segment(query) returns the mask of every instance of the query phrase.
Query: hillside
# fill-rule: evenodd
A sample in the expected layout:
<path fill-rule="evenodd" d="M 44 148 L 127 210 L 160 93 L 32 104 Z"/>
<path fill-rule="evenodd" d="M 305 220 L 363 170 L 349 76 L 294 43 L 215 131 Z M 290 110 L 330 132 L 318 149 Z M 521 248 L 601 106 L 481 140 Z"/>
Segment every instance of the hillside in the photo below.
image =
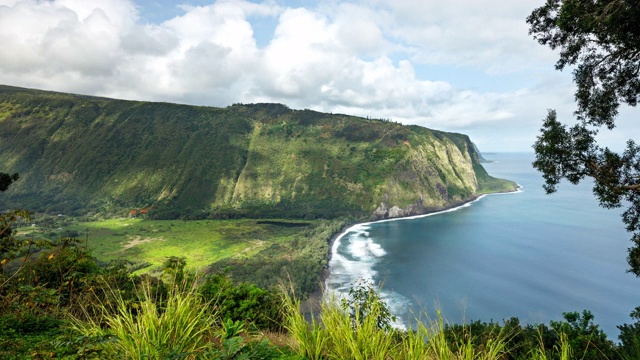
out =
<path fill-rule="evenodd" d="M 149 215 L 154 218 L 302 217 L 311 218 L 347 215 L 378 218 L 423 213 L 469 200 L 482 193 L 514 190 L 515 183 L 490 177 L 480 164 L 477 151 L 467 136 L 377 120 L 305 110 L 293 110 L 281 104 L 234 105 L 226 108 L 219 108 L 118 100 L 0 86 L 0 171 L 20 173 L 21 177 L 2 198 L 0 208 L 19 207 L 50 213 L 81 214 L 89 213 L 124 214 L 130 209 L 150 209 Z"/>

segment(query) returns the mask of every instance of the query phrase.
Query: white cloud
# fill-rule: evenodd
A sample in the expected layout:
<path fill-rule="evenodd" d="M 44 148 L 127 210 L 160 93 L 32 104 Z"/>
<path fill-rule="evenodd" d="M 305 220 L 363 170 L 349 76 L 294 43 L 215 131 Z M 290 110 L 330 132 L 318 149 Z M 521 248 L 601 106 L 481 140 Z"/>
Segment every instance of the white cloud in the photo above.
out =
<path fill-rule="evenodd" d="M 452 0 L 445 3 L 432 1 L 413 1 L 381 0 L 377 4 L 388 14 L 388 31 L 393 37 L 406 44 L 413 50 L 413 60 L 430 64 L 454 64 L 474 67 L 492 73 L 512 72 L 526 68 L 532 60 L 544 58 L 551 59 L 550 52 L 535 43 L 528 35 L 528 26 L 524 20 L 533 9 L 542 5 L 540 0 L 513 1 L 473 0 Z"/>
<path fill-rule="evenodd" d="M 74 0 L 0 0 L 0 83 L 130 99 L 168 101 L 202 105 L 225 106 L 235 102 L 281 102 L 293 107 L 384 118 L 448 130 L 478 132 L 480 138 L 500 137 L 499 128 L 513 128 L 513 124 L 521 124 L 531 139 L 548 107 L 559 108 L 570 116 L 573 106 L 570 74 L 553 71 L 554 54 L 536 43 L 527 33 L 525 18 L 541 1 L 496 2 L 487 0 L 458 0 L 447 2 L 388 0 L 319 3 L 316 8 L 294 8 L 271 1 L 258 3 L 238 0 L 219 0 L 205 6 L 182 5 L 180 14 L 158 24 L 142 23 L 138 8 L 129 0 L 92 1 Z M 275 23 L 273 35 L 266 45 L 257 47 L 253 23 L 256 19 Z M 472 87 L 457 88 L 456 70 L 461 68 L 479 75 Z M 512 82 L 505 91 L 490 90 L 492 81 Z M 424 78 L 434 63 L 443 71 L 436 79 Z"/>
<path fill-rule="evenodd" d="M 0 5 L 0 41 L 3 45 L 0 51 L 0 68 L 3 82 L 20 83 L 22 79 L 29 85 L 71 90 L 77 85 L 81 87 L 90 79 L 107 78 L 114 75 L 120 51 L 120 33 L 128 31 L 135 23 L 135 13 L 133 5 L 126 1 L 112 1 L 98 6 L 87 6 L 93 2 L 75 1 L 64 1 L 56 2 L 27 0 L 14 2 L 12 6 Z"/>

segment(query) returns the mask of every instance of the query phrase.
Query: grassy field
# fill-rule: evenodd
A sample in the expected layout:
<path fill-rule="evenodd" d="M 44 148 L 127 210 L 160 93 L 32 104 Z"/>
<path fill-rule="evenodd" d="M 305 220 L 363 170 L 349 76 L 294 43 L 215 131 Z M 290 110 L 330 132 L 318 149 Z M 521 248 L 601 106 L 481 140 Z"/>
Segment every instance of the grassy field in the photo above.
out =
<path fill-rule="evenodd" d="M 94 256 L 103 261 L 122 259 L 148 262 L 152 265 L 142 271 L 151 271 L 157 268 L 170 256 L 185 256 L 189 269 L 199 269 L 223 259 L 241 260 L 251 258 L 266 248 L 276 246 L 284 250 L 299 242 L 300 237 L 322 224 L 323 220 L 305 221 L 268 222 L 256 220 L 197 220 L 193 221 L 171 220 L 152 220 L 121 218 L 87 222 L 80 222 L 75 219 L 61 219 L 49 218 L 43 226 L 36 220 L 34 226 L 30 225 L 18 228 L 18 235 L 24 237 L 56 239 L 70 233 L 81 240 L 86 241 Z"/>

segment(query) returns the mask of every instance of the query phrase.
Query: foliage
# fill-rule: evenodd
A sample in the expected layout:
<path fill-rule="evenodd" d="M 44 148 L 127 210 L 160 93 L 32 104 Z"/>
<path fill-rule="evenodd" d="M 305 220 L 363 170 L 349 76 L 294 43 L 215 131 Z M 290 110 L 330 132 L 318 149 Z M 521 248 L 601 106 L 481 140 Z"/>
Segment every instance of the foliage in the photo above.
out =
<path fill-rule="evenodd" d="M 531 25 L 530 32 L 539 43 L 548 46 L 552 49 L 560 49 L 560 58 L 556 64 L 556 69 L 561 70 L 568 66 L 576 66 L 573 75 L 576 86 L 577 118 L 585 123 L 598 126 L 606 125 L 610 129 L 614 127 L 614 120 L 621 102 L 633 106 L 637 104 L 640 82 L 638 71 L 640 64 L 640 25 L 637 15 L 640 10 L 640 4 L 634 1 L 603 0 L 586 2 L 577 0 L 548 0 L 546 4 L 532 12 L 526 21 Z"/>
<path fill-rule="evenodd" d="M 619 349 L 623 359 L 635 359 L 640 358 L 640 307 L 636 307 L 636 309 L 630 314 L 631 318 L 635 320 L 635 323 L 629 324 L 625 324 L 617 326 L 620 331 L 620 333 L 618 337 L 620 341 Z"/>
<path fill-rule="evenodd" d="M 220 345 L 214 348 L 209 350 L 205 353 L 204 358 L 211 358 L 223 360 L 230 359 L 242 360 L 257 359 L 282 359 L 284 354 L 266 340 L 249 342 L 247 343 L 243 337 L 245 333 L 244 323 L 240 321 L 235 321 L 228 319 L 222 322 L 222 326 L 216 333 L 220 341 Z"/>
<path fill-rule="evenodd" d="M 224 321 L 223 325 L 229 325 L 225 331 L 229 331 L 233 326 L 240 327 L 245 321 L 260 329 L 277 331 L 281 330 L 282 316 L 279 305 L 280 302 L 278 293 L 257 287 L 256 285 L 244 283 L 234 284 L 229 277 L 223 274 L 213 274 L 206 277 L 199 287 L 199 293 L 207 300 L 215 304 L 217 309 Z M 228 334 L 225 337 L 235 337 Z"/>
<path fill-rule="evenodd" d="M 439 314 L 435 320 L 415 321 L 415 326 L 405 331 L 388 326 L 390 319 L 388 310 L 371 284 L 362 284 L 351 291 L 353 299 L 340 303 L 334 299 L 323 303 L 321 312 L 309 320 L 299 311 L 300 301 L 292 297 L 289 290 L 281 296 L 248 284 L 234 285 L 226 275 L 216 274 L 200 279 L 185 271 L 180 257 L 169 263 L 184 272 L 180 283 L 174 275 L 168 284 L 155 277 L 130 275 L 125 262 L 116 262 L 80 275 L 73 302 L 65 301 L 64 288 L 43 284 L 29 285 L 34 279 L 16 278 L 3 290 L 6 302 L 0 315 L 0 355 L 4 358 L 52 357 L 95 358 L 195 358 L 250 359 L 304 358 L 315 359 L 424 359 L 599 359 L 636 358 L 638 324 L 620 326 L 622 344 L 616 347 L 593 322 L 593 315 L 587 311 L 580 313 L 565 313 L 565 321 L 553 321 L 548 325 L 521 325 L 516 317 L 501 324 L 477 322 L 449 326 Z M 250 331 L 272 329 L 274 324 L 284 327 L 294 342 L 295 357 L 286 347 L 276 346 Z M 54 248 L 59 257 L 69 258 L 59 264 L 67 264 L 73 259 L 80 261 L 73 251 L 66 252 Z M 259 318 L 269 312 L 278 314 L 278 318 L 267 317 L 272 323 L 260 323 Z M 31 273 L 35 275 L 56 267 L 34 267 Z M 75 333 L 66 332 L 65 318 L 73 318 L 71 326 Z"/>
<path fill-rule="evenodd" d="M 171 283 L 180 283 L 184 281 L 185 277 L 184 271 L 187 262 L 185 257 L 169 256 L 165 261 L 163 265 L 163 271 L 168 277 L 168 281 Z"/>
<path fill-rule="evenodd" d="M 12 211 L 8 211 L 0 215 L 0 260 L 3 267 L 8 261 L 16 258 L 24 247 L 29 245 L 30 241 L 21 241 L 12 236 L 14 231 L 13 226 L 20 221 L 29 221 L 31 218 L 31 213 L 25 210 L 14 210 Z"/>
<path fill-rule="evenodd" d="M 593 323 L 594 316 L 589 311 L 585 310 L 581 314 L 577 312 L 562 313 L 566 321 L 558 322 L 552 321 L 550 324 L 552 329 L 559 334 L 565 334 L 573 351 L 579 358 L 587 360 L 594 359 L 613 358 L 615 348 L 613 342 L 607 339 L 606 335 L 597 325 Z"/>
<path fill-rule="evenodd" d="M 304 296 L 317 289 L 321 282 L 321 275 L 328 263 L 329 244 L 330 238 L 356 219 L 314 220 L 305 221 L 293 220 L 210 220 L 182 221 L 127 219 L 108 219 L 100 221 L 82 222 L 80 218 L 51 216 L 35 213 L 33 219 L 34 227 L 30 222 L 15 229 L 18 233 L 17 239 L 26 239 L 25 233 L 44 244 L 54 244 L 46 238 L 50 228 L 61 228 L 61 233 L 74 232 L 88 236 L 82 242 L 98 260 L 100 264 L 105 265 L 112 261 L 137 274 L 160 272 L 164 263 L 175 254 L 182 254 L 186 259 L 187 264 L 184 270 L 202 269 L 211 264 L 209 272 L 226 271 L 234 282 L 254 284 L 262 288 L 271 288 L 283 280 L 292 280 L 299 296 Z M 171 277 L 165 269 L 166 278 Z M 14 261 L 7 265 L 15 266 Z"/>
<path fill-rule="evenodd" d="M 374 288 L 372 284 L 360 279 L 351 287 L 346 297 L 341 299 L 340 303 L 342 310 L 348 313 L 354 327 L 356 327 L 361 324 L 369 317 L 373 317 L 377 325 L 381 329 L 390 330 L 396 319 L 392 314 L 380 296 L 380 293 Z"/>
<path fill-rule="evenodd" d="M 640 92 L 640 22 L 637 15 L 640 10 L 640 4 L 636 1 L 603 0 L 595 1 L 563 0 L 548 0 L 543 6 L 534 10 L 526 20 L 530 25 L 530 32 L 539 43 L 560 50 L 560 57 L 555 68 L 561 70 L 568 66 L 574 67 L 573 78 L 577 88 L 575 94 L 577 109 L 575 113 L 578 123 L 569 128 L 558 121 L 554 110 L 550 110 L 535 144 L 536 159 L 533 164 L 543 175 L 546 181 L 545 190 L 549 193 L 555 192 L 561 180 L 565 179 L 575 184 L 587 177 L 594 179 L 594 193 L 602 206 L 610 208 L 623 206 L 627 207 L 622 217 L 628 231 L 633 232 L 633 244 L 629 251 L 630 271 L 640 277 L 640 162 L 640 148 L 630 139 L 622 154 L 598 145 L 596 139 L 599 128 L 604 126 L 610 130 L 614 128 L 620 105 L 636 106 Z"/>
<path fill-rule="evenodd" d="M 305 253 L 300 258 L 301 262 L 319 264 L 313 266 L 315 274 L 289 271 L 293 274 L 308 275 L 312 290 L 318 283 L 319 272 L 327 260 L 328 240 L 334 232 L 339 231 L 346 220 L 314 220 L 310 221 L 282 220 L 268 222 L 245 219 L 233 220 L 205 220 L 181 221 L 134 219 L 110 219 L 100 220 L 93 218 L 84 223 L 82 218 L 50 216 L 36 213 L 32 219 L 35 226 L 22 226 L 15 228 L 22 240 L 27 232 L 32 239 L 45 240 L 50 228 L 61 228 L 60 234 L 74 232 L 81 234 L 92 254 L 101 261 L 128 260 L 131 270 L 135 267 L 138 273 L 159 271 L 167 259 L 177 254 L 185 257 L 187 262 L 185 270 L 198 270 L 223 259 L 229 259 L 225 264 L 215 266 L 216 270 L 228 267 L 236 275 L 246 271 L 246 276 L 234 276 L 234 281 L 255 283 L 265 288 L 278 283 L 279 272 L 266 273 L 254 273 L 255 269 L 242 269 L 245 263 L 251 263 L 252 259 L 266 255 L 275 262 L 300 252 Z M 278 269 L 288 264 L 284 260 Z"/>
<path fill-rule="evenodd" d="M 220 347 L 211 349 L 205 352 L 203 358 L 208 359 L 216 359 L 225 360 L 229 359 L 242 360 L 247 360 L 258 359 L 262 360 L 273 359 L 283 359 L 282 353 L 266 340 L 260 342 L 246 343 L 245 342 L 242 337 L 237 336 L 222 341 Z"/>
<path fill-rule="evenodd" d="M 366 217 L 383 201 L 402 207 L 422 203 L 422 211 L 439 208 L 470 199 L 479 193 L 501 188 L 513 189 L 514 184 L 479 173 L 481 168 L 469 137 L 383 121 L 304 110 L 293 110 L 278 104 L 233 105 L 225 109 L 115 100 L 0 86 L 0 163 L 11 164 L 23 177 L 4 195 L 14 204 L 49 214 L 123 216 L 145 210 L 148 218 L 197 220 L 210 219 L 264 218 L 330 219 L 345 216 Z"/>
<path fill-rule="evenodd" d="M 246 334 L 246 329 L 266 329 L 263 324 L 246 317 L 241 320 L 231 320 L 235 313 L 267 313 L 269 308 L 266 304 L 270 301 L 275 304 L 269 310 L 276 315 L 268 319 L 272 328 L 279 323 L 279 309 L 276 304 L 277 295 L 253 286 L 240 285 L 237 290 L 229 280 L 225 285 L 224 293 L 212 295 L 214 302 L 201 294 L 214 290 L 207 281 L 202 281 L 185 271 L 178 257 L 171 265 L 178 265 L 166 283 L 160 279 L 148 276 L 134 276 L 128 270 L 128 263 L 123 261 L 113 262 L 92 272 L 81 272 L 72 302 L 66 300 L 65 289 L 45 284 L 30 286 L 34 278 L 16 277 L 2 292 L 4 303 L 0 312 L 0 352 L 3 358 L 22 358 L 28 354 L 46 357 L 75 355 L 81 358 L 209 358 L 213 356 L 225 358 L 257 358 L 271 359 L 280 358 L 282 352 L 270 344 Z M 71 252 L 64 252 L 54 248 L 59 258 L 66 257 L 64 264 L 79 259 Z M 235 294 L 238 306 L 221 301 L 221 295 Z M 48 269 L 38 266 L 28 269 L 33 277 Z M 65 330 L 69 316 L 72 320 L 70 333 Z"/>
<path fill-rule="evenodd" d="M 368 315 L 360 318 L 356 310 L 355 315 L 357 320 L 354 322 L 349 311 L 344 311 L 336 300 L 323 303 L 319 319 L 312 318 L 308 323 L 299 311 L 300 303 L 288 295 L 284 297 L 285 322 L 287 329 L 296 341 L 296 348 L 301 356 L 311 359 L 504 359 L 507 355 L 506 336 L 501 333 L 490 337 L 477 346 L 467 340 L 469 338 L 450 340 L 446 335 L 442 317 L 438 321 L 418 322 L 416 328 L 406 331 L 388 327 L 381 327 L 379 323 L 380 310 L 386 307 L 379 298 L 375 299 L 368 295 L 371 291 L 365 285 L 363 295 L 368 298 L 367 309 Z"/>
<path fill-rule="evenodd" d="M 517 318 L 512 318 L 501 324 L 493 322 L 488 323 L 479 321 L 472 322 L 466 325 L 455 324 L 444 326 L 444 332 L 448 343 L 453 344 L 455 352 L 462 346 L 478 347 L 491 339 L 502 338 L 505 346 L 508 351 L 507 359 L 553 359 L 557 358 L 566 359 L 578 358 L 583 359 L 619 359 L 619 349 L 593 321 L 594 317 L 590 312 L 585 310 L 581 313 L 575 312 L 563 313 L 564 321 L 551 321 L 549 325 L 541 324 L 532 324 L 522 325 Z"/>
<path fill-rule="evenodd" d="M 316 318 L 312 317 L 309 323 L 300 311 L 300 300 L 295 298 L 291 292 L 284 288 L 280 288 L 283 294 L 282 302 L 284 315 L 284 326 L 291 335 L 295 342 L 295 348 L 300 356 L 312 360 L 317 360 L 322 358 L 326 341 L 327 341 L 324 331 Z"/>
<path fill-rule="evenodd" d="M 13 259 L 18 263 L 17 267 L 9 267 L 10 263 L 4 264 L 5 260 L 12 258 L 3 258 L 3 271 L 0 276 L 0 315 L 16 316 L 24 321 L 30 318 L 41 318 L 45 320 L 49 316 L 59 316 L 60 307 L 74 307 L 80 302 L 83 294 L 92 275 L 98 271 L 98 266 L 95 259 L 91 257 L 85 248 L 78 246 L 74 239 L 63 238 L 53 243 L 28 241 L 29 247 L 22 255 L 23 259 Z M 32 257 L 32 250 L 37 251 Z M 32 248 L 33 244 L 39 247 Z"/>
<path fill-rule="evenodd" d="M 88 289 L 93 275 L 98 269 L 93 258 L 87 256 L 85 249 L 79 248 L 69 239 L 63 239 L 44 248 L 40 247 L 38 255 L 30 256 L 29 249 L 17 269 L 5 270 L 1 276 L 0 299 L 0 348 L 5 348 L 8 353 L 0 352 L 2 358 L 12 358 L 13 354 L 29 353 L 36 358 L 68 355 L 74 352 L 67 346 L 57 346 L 53 344 L 54 340 L 68 335 L 63 329 L 66 315 L 77 309 Z"/>
<path fill-rule="evenodd" d="M 269 246 L 265 246 L 252 257 L 231 257 L 218 261 L 211 266 L 212 271 L 226 271 L 235 282 L 240 283 L 244 282 L 251 283 L 263 288 L 272 288 L 281 283 L 291 282 L 294 291 L 298 296 L 305 297 L 320 286 L 322 273 L 328 263 L 329 244 L 331 237 L 340 232 L 351 221 L 347 219 L 335 219 L 335 220 L 315 222 L 313 226 L 294 228 L 278 225 L 273 225 L 269 228 L 276 228 L 282 234 L 289 234 L 285 241 L 272 242 Z"/>
<path fill-rule="evenodd" d="M 454 359 L 511 359 L 515 360 L 536 359 L 609 359 L 634 358 L 635 353 L 624 353 L 624 346 L 617 347 L 593 322 L 593 316 L 589 311 L 565 313 L 563 321 L 551 321 L 549 326 L 542 324 L 521 325 L 517 318 L 512 318 L 502 323 L 474 321 L 467 324 L 446 324 L 439 311 L 435 319 L 416 319 L 409 331 L 378 325 L 378 313 L 385 306 L 380 299 L 368 294 L 376 294 L 371 285 L 361 285 L 351 291 L 360 294 L 369 308 L 369 315 L 359 318 L 357 309 L 345 309 L 344 302 L 339 305 L 335 300 L 323 304 L 319 317 L 307 322 L 299 311 L 300 302 L 286 295 L 284 301 L 287 328 L 296 341 L 296 348 L 301 355 L 311 359 Z M 632 337 L 638 333 L 625 332 Z M 358 321 L 353 321 L 354 313 Z"/>
<path fill-rule="evenodd" d="M 89 316 L 89 320 L 77 319 L 73 321 L 75 329 L 84 336 L 113 336 L 113 341 L 103 343 L 101 357 L 110 358 L 144 359 L 195 358 L 210 347 L 209 341 L 217 319 L 217 314 L 209 312 L 209 305 L 198 296 L 196 287 L 189 281 L 183 281 L 170 287 L 166 298 L 159 302 L 155 300 L 151 284 L 145 283 L 138 289 L 141 300 L 133 310 L 126 299 L 116 296 L 116 303 L 102 303 L 102 316 L 95 318 Z M 117 289 L 112 289 L 113 294 L 117 294 Z M 106 323 L 106 329 L 101 325 Z"/>
<path fill-rule="evenodd" d="M 77 352 L 74 346 L 69 344 L 67 338 L 72 335 L 59 327 L 47 330 L 27 333 L 17 333 L 6 329 L 0 328 L 0 358 L 8 360 L 21 359 L 73 358 Z"/>

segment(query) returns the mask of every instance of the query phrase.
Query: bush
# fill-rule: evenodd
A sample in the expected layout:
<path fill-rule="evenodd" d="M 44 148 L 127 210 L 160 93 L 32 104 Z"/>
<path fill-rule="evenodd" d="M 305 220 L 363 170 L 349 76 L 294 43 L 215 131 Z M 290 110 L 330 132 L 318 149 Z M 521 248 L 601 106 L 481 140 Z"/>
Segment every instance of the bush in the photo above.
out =
<path fill-rule="evenodd" d="M 214 274 L 208 276 L 200 286 L 199 291 L 203 296 L 206 301 L 212 302 L 216 305 L 220 318 L 226 320 L 246 322 L 254 325 L 257 329 L 278 331 L 282 329 L 282 314 L 280 310 L 279 294 L 273 291 L 263 289 L 251 284 L 251 285 L 244 283 L 236 284 L 227 276 L 223 274 Z"/>
<path fill-rule="evenodd" d="M 218 320 L 217 314 L 210 311 L 209 304 L 198 295 L 194 282 L 185 280 L 170 287 L 167 297 L 161 301 L 156 301 L 152 285 L 145 283 L 138 289 L 139 295 L 143 300 L 137 304 L 134 311 L 125 299 L 117 297 L 114 304 L 102 303 L 102 316 L 87 320 L 76 318 L 73 322 L 74 329 L 84 336 L 100 340 L 101 358 L 153 359 L 184 358 L 192 360 L 212 347 L 213 330 Z M 101 341 L 110 336 L 113 341 Z M 112 289 L 113 294 L 118 294 L 118 289 Z"/>
<path fill-rule="evenodd" d="M 562 313 L 566 321 L 558 321 L 560 322 L 550 321 L 551 328 L 557 333 L 566 335 L 570 345 L 576 355 L 579 355 L 581 359 L 588 360 L 609 359 L 613 358 L 616 353 L 615 345 L 612 341 L 608 340 L 606 335 L 593 321 L 594 317 L 591 312 L 587 310 L 583 310 L 582 314 L 575 312 Z"/>
<path fill-rule="evenodd" d="M 35 314 L 32 312 L 28 312 L 24 313 L 11 313 L 0 316 L 0 333 L 5 334 L 9 334 L 9 333 L 21 335 L 44 332 L 59 329 L 62 323 L 62 320 L 51 315 L 45 314 Z"/>
<path fill-rule="evenodd" d="M 640 358 L 640 307 L 636 307 L 634 311 L 630 314 L 631 318 L 636 320 L 636 322 L 632 324 L 624 324 L 616 327 L 621 331 L 618 337 L 620 341 L 620 345 L 619 347 L 622 357 L 626 359 L 636 359 Z"/>
<path fill-rule="evenodd" d="M 392 328 L 392 324 L 396 321 L 396 317 L 392 315 L 386 304 L 381 298 L 379 292 L 374 288 L 372 284 L 368 283 L 363 280 L 358 280 L 353 287 L 351 287 L 346 298 L 341 299 L 341 308 L 349 315 L 354 327 L 362 324 L 369 317 L 374 317 L 377 325 L 380 329 L 389 330 Z"/>

